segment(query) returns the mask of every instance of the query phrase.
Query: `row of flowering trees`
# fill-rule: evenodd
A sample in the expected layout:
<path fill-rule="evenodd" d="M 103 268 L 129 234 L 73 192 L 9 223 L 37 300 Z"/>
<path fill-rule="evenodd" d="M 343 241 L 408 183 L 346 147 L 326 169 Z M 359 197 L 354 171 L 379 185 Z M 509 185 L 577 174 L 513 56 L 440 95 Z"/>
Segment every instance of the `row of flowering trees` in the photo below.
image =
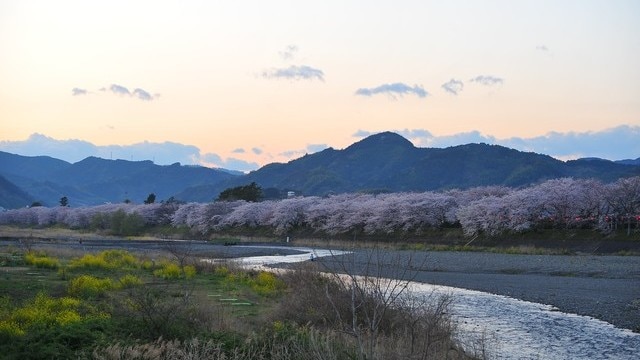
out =
<path fill-rule="evenodd" d="M 461 227 L 465 235 L 472 236 L 482 234 L 490 236 L 508 233 L 515 233 L 544 228 L 586 228 L 606 232 L 625 227 L 628 233 L 640 226 L 640 177 L 621 179 L 608 185 L 598 181 L 567 178 L 556 179 L 521 189 L 502 187 L 486 187 L 438 192 L 372 194 L 353 193 L 324 197 L 302 197 L 273 201 L 255 202 L 235 201 L 231 202 L 193 203 L 110 204 L 90 207 L 37 207 L 12 210 L 0 213 L 0 224 L 14 224 L 26 226 L 41 226 L 62 225 L 75 228 L 105 228 L 104 222 L 112 213 L 124 213 L 136 217 L 147 226 L 162 226 L 185 227 L 202 234 L 238 229 L 257 228 L 279 235 L 300 230 L 328 235 L 361 233 L 368 234 L 420 234 L 427 230 L 451 227 Z"/>

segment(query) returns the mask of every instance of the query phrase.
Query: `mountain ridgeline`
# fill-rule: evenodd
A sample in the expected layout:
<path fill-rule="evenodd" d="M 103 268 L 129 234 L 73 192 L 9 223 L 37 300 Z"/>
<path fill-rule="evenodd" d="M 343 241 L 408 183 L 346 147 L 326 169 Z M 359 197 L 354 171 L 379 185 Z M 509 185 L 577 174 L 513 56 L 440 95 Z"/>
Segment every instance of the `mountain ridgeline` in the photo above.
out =
<path fill-rule="evenodd" d="M 61 197 L 66 195 L 71 206 L 95 205 L 110 202 L 121 202 L 127 200 L 140 203 L 152 192 L 159 199 L 166 199 L 188 187 L 216 183 L 236 176 L 225 171 L 197 166 L 183 166 L 178 163 L 166 166 L 156 165 L 149 161 L 108 160 L 94 157 L 90 157 L 73 164 L 48 157 L 27 157 L 0 152 L 0 175 L 34 199 L 48 206 L 54 206 L 58 204 Z M 0 206 L 8 208 L 17 207 L 0 198 Z M 0 186 L 5 186 L 0 181 Z"/>
<path fill-rule="evenodd" d="M 62 196 L 68 196 L 71 206 L 90 205 L 108 202 L 121 202 L 126 199 L 141 203 L 149 193 L 154 193 L 160 201 L 172 196 L 178 200 L 205 202 L 212 201 L 225 189 L 255 182 L 264 189 L 291 190 L 303 195 L 325 195 L 337 193 L 365 191 L 376 192 L 425 191 L 495 185 L 520 187 L 559 177 L 593 178 L 608 182 L 624 177 L 640 175 L 639 159 L 619 162 L 591 158 L 564 162 L 545 155 L 519 151 L 495 145 L 470 144 L 444 148 L 418 148 L 397 133 L 383 132 L 366 138 L 342 150 L 328 149 L 284 163 L 273 163 L 245 175 L 238 175 L 222 170 L 176 164 L 165 166 L 156 165 L 149 161 L 108 160 L 92 157 L 73 164 L 45 156 L 27 157 L 0 152 L 0 176 L 5 177 L 0 183 L 0 206 L 9 208 L 27 205 L 14 198 L 9 203 L 7 195 L 19 192 L 24 201 L 34 199 L 50 206 L 56 205 Z"/>

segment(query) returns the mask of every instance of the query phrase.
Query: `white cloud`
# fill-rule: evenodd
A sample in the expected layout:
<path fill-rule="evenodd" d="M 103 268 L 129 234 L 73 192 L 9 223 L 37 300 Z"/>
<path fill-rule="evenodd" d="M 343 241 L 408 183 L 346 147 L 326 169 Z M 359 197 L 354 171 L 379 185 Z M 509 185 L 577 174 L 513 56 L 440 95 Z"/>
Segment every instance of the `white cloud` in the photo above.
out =
<path fill-rule="evenodd" d="M 240 171 L 245 172 L 255 170 L 259 168 L 258 164 L 254 162 L 250 162 L 235 158 L 230 158 L 224 159 L 220 156 L 214 153 L 205 153 L 201 158 L 202 162 L 209 166 L 212 166 L 232 170 Z"/>
<path fill-rule="evenodd" d="M 263 71 L 261 76 L 267 79 L 278 79 L 301 80 L 312 80 L 316 79 L 324 82 L 324 73 L 322 70 L 305 65 L 292 65 L 286 68 L 275 68 Z"/>
<path fill-rule="evenodd" d="M 144 90 L 139 88 L 136 88 L 133 93 L 133 96 L 136 97 L 141 100 L 147 101 L 151 101 L 153 98 L 154 97 Z"/>
<path fill-rule="evenodd" d="M 307 144 L 306 150 L 310 153 L 314 153 L 319 152 L 330 147 L 326 144 L 309 144 L 308 146 Z"/>
<path fill-rule="evenodd" d="M 390 84 L 383 84 L 379 86 L 371 88 L 361 88 L 356 90 L 355 94 L 361 96 L 365 96 L 369 97 L 375 95 L 381 94 L 385 94 L 389 96 L 394 99 L 398 96 L 403 97 L 401 96 L 412 94 L 417 96 L 423 98 L 430 94 L 420 85 L 415 85 L 412 87 L 403 83 L 392 83 Z"/>
<path fill-rule="evenodd" d="M 102 87 L 97 91 L 104 93 L 110 91 L 112 94 L 124 97 L 132 97 L 144 101 L 150 101 L 158 98 L 160 94 L 151 95 L 151 93 L 145 90 L 140 88 L 135 88 L 132 93 L 127 87 L 117 84 L 112 84 L 108 87 Z M 81 88 L 76 87 L 72 89 L 72 96 L 76 96 L 89 94 L 88 90 Z M 90 92 L 94 95 L 96 93 Z"/>
<path fill-rule="evenodd" d="M 278 155 L 289 159 L 299 157 L 307 153 L 305 150 L 290 150 L 279 153 Z"/>
<path fill-rule="evenodd" d="M 362 138 L 375 134 L 377 132 L 372 132 L 364 130 L 359 129 L 353 134 L 352 135 L 353 137 Z"/>
<path fill-rule="evenodd" d="M 610 160 L 633 159 L 640 157 L 640 125 L 623 125 L 601 131 L 560 133 L 550 132 L 542 136 L 528 138 L 516 137 L 502 139 L 475 131 L 465 132 L 442 136 L 437 136 L 424 129 L 402 129 L 394 131 L 412 141 L 417 147 L 431 147 L 440 148 L 472 143 L 483 143 L 500 145 L 524 151 L 530 151 L 549 155 L 562 160 L 584 157 L 597 157 Z M 142 160 L 153 160 L 156 164 L 165 165 L 179 162 L 185 165 L 199 165 L 212 166 L 241 171 L 250 171 L 259 168 L 260 164 L 232 157 L 224 158 L 214 153 L 201 154 L 200 149 L 195 146 L 169 142 L 158 143 L 146 142 L 129 145 L 119 145 L 97 146 L 89 142 L 76 139 L 58 140 L 37 133 L 22 141 L 0 141 L 0 151 L 27 156 L 36 156 L 45 155 L 71 162 L 77 162 L 89 156 L 95 156 L 107 159 Z M 290 159 L 327 149 L 327 144 L 309 144 L 303 149 L 286 151 L 277 155 Z M 359 129 L 352 137 L 362 138 L 376 133 Z M 238 148 L 232 153 L 245 153 L 244 149 Z"/>
<path fill-rule="evenodd" d="M 308 154 L 312 154 L 323 150 L 329 147 L 327 144 L 308 144 L 304 149 L 290 150 L 279 153 L 278 156 L 280 156 L 289 159 L 297 158 Z"/>
<path fill-rule="evenodd" d="M 296 54 L 299 50 L 298 46 L 294 45 L 288 45 L 284 50 L 279 52 L 280 57 L 285 61 L 292 60 L 295 58 Z"/>
<path fill-rule="evenodd" d="M 500 85 L 504 83 L 504 79 L 497 77 L 489 75 L 480 75 L 468 80 L 471 82 L 479 83 L 479 84 L 487 86 Z"/>
<path fill-rule="evenodd" d="M 115 94 L 120 95 L 125 95 L 130 96 L 131 94 L 129 90 L 125 87 L 117 84 L 112 84 L 109 88 L 110 91 Z"/>
<path fill-rule="evenodd" d="M 442 88 L 446 91 L 454 95 L 458 95 L 458 93 L 462 91 L 464 87 L 464 83 L 463 82 L 459 80 L 451 79 L 451 80 L 441 85 Z"/>
<path fill-rule="evenodd" d="M 76 96 L 85 95 L 89 92 L 85 89 L 77 88 L 77 87 L 72 89 L 72 96 Z"/>

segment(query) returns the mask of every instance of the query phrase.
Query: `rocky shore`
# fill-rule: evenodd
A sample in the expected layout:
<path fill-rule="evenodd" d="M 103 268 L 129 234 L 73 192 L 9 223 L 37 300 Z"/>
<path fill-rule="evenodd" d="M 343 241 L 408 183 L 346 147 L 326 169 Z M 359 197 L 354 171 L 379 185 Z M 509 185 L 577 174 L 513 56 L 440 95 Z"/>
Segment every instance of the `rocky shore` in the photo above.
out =
<path fill-rule="evenodd" d="M 395 252 L 406 263 L 410 263 L 414 271 L 412 275 L 415 281 L 481 291 L 554 306 L 560 311 L 589 316 L 606 321 L 618 327 L 640 332 L 640 257 L 634 256 L 590 255 L 522 255 L 470 252 Z M 389 275 L 393 277 L 393 271 L 389 269 L 400 258 L 386 255 L 382 260 Z M 362 271 L 370 257 L 360 253 L 355 259 L 355 268 Z M 336 268 L 344 265 L 327 260 L 327 265 Z"/>

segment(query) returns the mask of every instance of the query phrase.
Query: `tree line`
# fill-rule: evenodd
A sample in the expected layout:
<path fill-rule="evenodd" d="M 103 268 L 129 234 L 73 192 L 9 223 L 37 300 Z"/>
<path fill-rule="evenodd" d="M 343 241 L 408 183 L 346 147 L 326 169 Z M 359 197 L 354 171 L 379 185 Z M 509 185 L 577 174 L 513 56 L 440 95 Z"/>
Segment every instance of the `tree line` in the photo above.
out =
<path fill-rule="evenodd" d="M 217 201 L 209 203 L 150 202 L 146 204 L 110 204 L 88 207 L 36 207 L 11 210 L 0 213 L 0 224 L 11 224 L 25 226 L 44 226 L 61 225 L 77 229 L 107 228 L 109 219 L 148 227 L 165 226 L 188 229 L 203 235 L 237 229 L 260 229 L 269 234 L 282 235 L 295 231 L 324 235 L 368 234 L 373 235 L 419 235 L 432 229 L 461 228 L 466 236 L 484 235 L 489 236 L 526 232 L 541 229 L 590 229 L 606 233 L 624 229 L 629 234 L 640 229 L 640 177 L 633 177 L 606 184 L 596 180 L 565 178 L 549 180 L 539 184 L 518 189 L 496 186 L 434 192 L 413 192 L 370 194 L 352 193 L 321 197 L 297 197 L 288 199 L 251 202 L 241 200 Z"/>

